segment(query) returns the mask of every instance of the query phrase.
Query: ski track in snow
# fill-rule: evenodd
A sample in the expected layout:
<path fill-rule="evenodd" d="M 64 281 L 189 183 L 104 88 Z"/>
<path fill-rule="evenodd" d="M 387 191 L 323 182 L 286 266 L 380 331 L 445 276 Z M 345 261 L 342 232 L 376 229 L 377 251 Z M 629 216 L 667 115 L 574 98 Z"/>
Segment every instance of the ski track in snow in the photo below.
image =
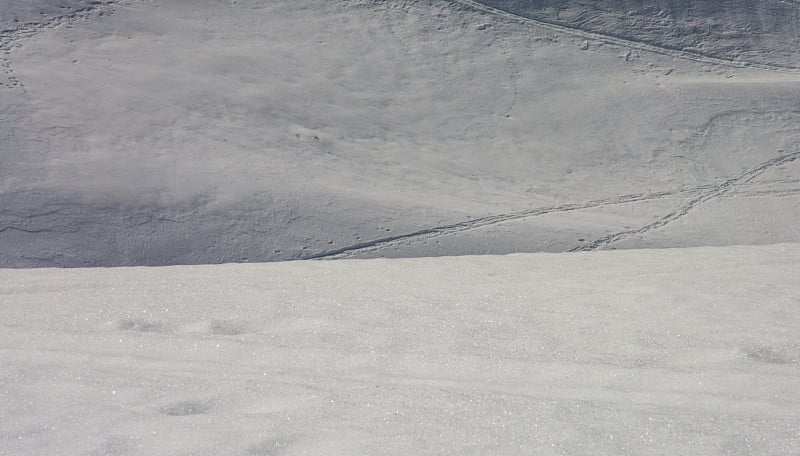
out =
<path fill-rule="evenodd" d="M 634 49 L 641 51 L 659 54 L 701 63 L 741 68 L 755 68 L 770 71 L 800 74 L 800 68 L 771 64 L 759 63 L 741 60 L 733 60 L 715 56 L 646 42 L 609 34 L 589 31 L 582 28 L 545 20 L 528 17 L 472 0 L 449 0 L 453 2 L 467 8 L 513 21 L 536 26 L 588 40 L 592 40 Z M 791 4 L 800 4 L 792 0 Z"/>
<path fill-rule="evenodd" d="M 519 220 L 539 216 L 635 202 L 650 201 L 697 193 L 702 187 L 660 192 L 628 194 L 612 198 L 593 200 L 586 202 L 543 207 L 517 212 L 500 214 L 477 218 L 452 224 L 433 227 L 395 236 L 387 237 L 352 245 L 306 257 L 305 259 L 340 259 L 394 245 L 410 243 L 414 243 L 436 237 L 464 232 L 509 221 Z"/>
<path fill-rule="evenodd" d="M 108 0 L 103 2 L 99 1 L 90 2 L 89 6 L 81 8 L 66 14 L 50 17 L 40 21 L 32 21 L 23 23 L 16 27 L 0 31 L 0 66 L 8 79 L 3 85 L 8 88 L 16 88 L 26 92 L 25 84 L 17 78 L 14 72 L 10 57 L 11 51 L 22 46 L 23 41 L 39 34 L 81 21 L 115 13 L 120 7 L 132 5 L 136 0 Z"/>
<path fill-rule="evenodd" d="M 771 159 L 735 177 L 718 184 L 710 184 L 689 188 L 657 192 L 628 194 L 610 198 L 538 208 L 516 212 L 493 215 L 447 225 L 437 226 L 399 235 L 372 240 L 308 256 L 303 259 L 341 259 L 395 245 L 414 243 L 440 236 L 456 234 L 508 221 L 514 221 L 543 215 L 637 202 L 642 202 L 681 197 L 693 197 L 683 204 L 675 211 L 664 216 L 653 222 L 633 230 L 627 230 L 603 237 L 588 244 L 576 247 L 570 251 L 591 251 L 621 240 L 660 228 L 683 217 L 699 205 L 715 198 L 727 195 L 734 196 L 784 196 L 796 194 L 792 189 L 756 191 L 749 193 L 739 188 L 773 168 L 800 159 L 800 152 L 795 152 Z"/>
<path fill-rule="evenodd" d="M 609 244 L 657 229 L 676 221 L 684 216 L 701 204 L 718 197 L 733 190 L 738 186 L 751 181 L 755 178 L 773 168 L 797 160 L 800 156 L 800 152 L 786 154 L 767 161 L 758 166 L 720 184 L 712 187 L 708 190 L 682 204 L 678 209 L 664 216 L 653 222 L 636 229 L 623 231 L 600 238 L 586 245 L 577 247 L 571 251 L 590 251 L 597 250 Z"/>

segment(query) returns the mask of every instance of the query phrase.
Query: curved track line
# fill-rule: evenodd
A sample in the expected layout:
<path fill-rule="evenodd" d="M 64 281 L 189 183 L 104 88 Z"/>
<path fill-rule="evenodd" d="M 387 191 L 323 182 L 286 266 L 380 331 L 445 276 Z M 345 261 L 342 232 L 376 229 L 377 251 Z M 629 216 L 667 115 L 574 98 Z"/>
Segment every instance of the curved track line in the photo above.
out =
<path fill-rule="evenodd" d="M 597 250 L 607 245 L 660 228 L 680 219 L 701 204 L 731 191 L 775 167 L 800 159 L 800 152 L 789 153 L 767 161 L 756 167 L 713 187 L 710 191 L 704 193 L 688 201 L 672 212 L 653 222 L 636 229 L 619 232 L 598 239 L 588 244 L 574 248 L 570 251 L 592 251 Z"/>
<path fill-rule="evenodd" d="M 399 235 L 371 240 L 307 256 L 302 259 L 341 259 L 395 245 L 416 242 L 441 236 L 456 234 L 508 221 L 514 221 L 539 216 L 629 203 L 650 201 L 682 197 L 694 197 L 682 205 L 675 211 L 651 223 L 637 229 L 620 232 L 599 239 L 589 244 L 576 247 L 570 251 L 590 251 L 620 240 L 662 227 L 682 217 L 699 205 L 714 198 L 724 196 L 757 196 L 761 195 L 786 196 L 794 194 L 793 192 L 776 193 L 758 192 L 753 195 L 734 193 L 734 191 L 773 168 L 800 159 L 800 151 L 766 161 L 758 166 L 720 184 L 657 192 L 628 194 L 610 198 L 531 209 L 523 211 L 488 216 L 446 225 L 437 226 Z"/>
<path fill-rule="evenodd" d="M 415 242 L 424 239 L 459 233 L 497 224 L 506 221 L 512 221 L 549 214 L 566 212 L 627 203 L 657 200 L 697 194 L 699 192 L 713 187 L 707 185 L 692 188 L 660 192 L 629 194 L 611 198 L 594 200 L 580 203 L 574 203 L 544 207 L 517 212 L 488 216 L 452 224 L 433 227 L 399 235 L 377 239 L 323 252 L 303 258 L 304 259 L 330 259 L 343 258 L 400 243 L 407 240 Z"/>
<path fill-rule="evenodd" d="M 702 63 L 741 68 L 754 68 L 771 71 L 800 74 L 800 68 L 752 62 L 740 61 L 711 56 L 706 54 L 638 41 L 620 36 L 610 34 L 588 31 L 584 29 L 555 22 L 532 18 L 494 7 L 472 0 L 448 0 L 462 6 L 488 14 L 505 18 L 517 22 L 529 24 L 578 37 L 639 50 Z"/>

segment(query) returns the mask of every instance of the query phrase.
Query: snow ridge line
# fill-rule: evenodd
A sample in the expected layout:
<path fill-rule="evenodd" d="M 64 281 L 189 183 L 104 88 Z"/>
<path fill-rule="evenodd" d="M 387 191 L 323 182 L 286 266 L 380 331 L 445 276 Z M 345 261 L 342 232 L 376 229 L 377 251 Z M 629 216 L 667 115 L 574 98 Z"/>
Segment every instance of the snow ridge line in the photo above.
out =
<path fill-rule="evenodd" d="M 800 159 L 800 151 L 783 155 L 767 161 L 758 166 L 720 184 L 712 187 L 710 191 L 704 193 L 686 202 L 677 209 L 653 222 L 636 229 L 628 230 L 609 235 L 596 240 L 588 244 L 577 247 L 571 250 L 572 252 L 597 250 L 607 245 L 660 228 L 678 220 L 686 215 L 701 204 L 730 192 L 737 187 L 750 181 L 773 168 Z"/>
<path fill-rule="evenodd" d="M 472 0 L 449 0 L 462 6 L 513 21 L 533 25 L 554 31 L 564 33 L 581 38 L 608 43 L 638 50 L 702 63 L 741 68 L 754 68 L 770 71 L 800 74 L 800 68 L 771 64 L 732 60 L 697 52 L 653 44 L 607 33 L 592 32 L 581 28 L 541 19 L 536 19 L 521 15 Z"/>
<path fill-rule="evenodd" d="M 41 21 L 35 21 L 23 23 L 14 28 L 0 30 L 0 67 L 6 75 L 8 82 L 3 85 L 9 88 L 18 88 L 25 92 L 27 91 L 23 83 L 15 76 L 9 55 L 13 49 L 21 47 L 21 42 L 41 33 L 55 29 L 61 26 L 116 12 L 120 6 L 127 6 L 138 0 L 108 0 L 104 2 L 97 1 L 91 2 L 89 6 L 84 7 L 63 15 L 53 16 Z"/>

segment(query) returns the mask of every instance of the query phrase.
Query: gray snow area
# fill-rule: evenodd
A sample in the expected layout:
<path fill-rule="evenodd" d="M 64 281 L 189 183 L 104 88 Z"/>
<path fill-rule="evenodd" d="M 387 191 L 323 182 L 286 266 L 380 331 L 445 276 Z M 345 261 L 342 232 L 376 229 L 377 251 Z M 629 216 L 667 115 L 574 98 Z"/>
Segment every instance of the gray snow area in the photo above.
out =
<path fill-rule="evenodd" d="M 0 455 L 506 455 L 800 455 L 800 0 L 0 0 Z"/>
<path fill-rule="evenodd" d="M 375 455 L 379 454 L 694 455 L 791 455 L 800 453 L 800 244 L 762 246 L 406 259 L 355 260 L 147 268 L 4 270 L 0 272 L 0 367 L 0 455 Z"/>
<path fill-rule="evenodd" d="M 323 258 L 409 257 L 800 242 L 800 2 L 795 0 L 647 1 L 299 0 L 0 0 L 0 267 L 158 266 Z"/>

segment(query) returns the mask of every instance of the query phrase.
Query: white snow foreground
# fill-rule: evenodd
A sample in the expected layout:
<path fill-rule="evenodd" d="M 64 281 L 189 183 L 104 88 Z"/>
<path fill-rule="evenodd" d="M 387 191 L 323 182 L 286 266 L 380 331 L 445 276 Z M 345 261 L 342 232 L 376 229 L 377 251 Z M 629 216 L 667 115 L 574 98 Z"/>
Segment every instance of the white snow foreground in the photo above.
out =
<path fill-rule="evenodd" d="M 420 454 L 797 454 L 800 450 L 800 267 L 800 244 L 766 246 L 386 260 L 147 268 L 0 271 L 0 367 L 0 454 L 19 455 Z"/>

